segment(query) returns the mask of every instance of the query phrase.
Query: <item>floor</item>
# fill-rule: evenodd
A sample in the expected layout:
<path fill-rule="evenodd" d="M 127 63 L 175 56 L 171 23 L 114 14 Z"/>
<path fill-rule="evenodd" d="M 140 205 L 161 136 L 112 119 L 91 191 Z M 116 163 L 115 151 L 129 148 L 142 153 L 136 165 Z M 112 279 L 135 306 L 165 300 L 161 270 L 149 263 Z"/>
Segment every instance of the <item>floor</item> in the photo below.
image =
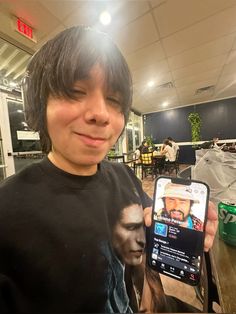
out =
<path fill-rule="evenodd" d="M 172 295 L 192 305 L 201 310 L 203 309 L 203 307 L 201 303 L 197 297 L 196 296 L 195 289 L 192 287 L 183 283 L 168 277 L 164 275 L 161 275 L 162 282 L 164 287 L 165 293 L 169 295 Z M 144 191 L 151 197 L 153 197 L 154 183 L 154 181 L 151 176 L 148 176 L 142 180 L 142 183 Z M 180 165 L 180 170 L 184 169 L 189 165 Z M 171 175 L 171 176 L 175 176 L 175 173 Z"/>

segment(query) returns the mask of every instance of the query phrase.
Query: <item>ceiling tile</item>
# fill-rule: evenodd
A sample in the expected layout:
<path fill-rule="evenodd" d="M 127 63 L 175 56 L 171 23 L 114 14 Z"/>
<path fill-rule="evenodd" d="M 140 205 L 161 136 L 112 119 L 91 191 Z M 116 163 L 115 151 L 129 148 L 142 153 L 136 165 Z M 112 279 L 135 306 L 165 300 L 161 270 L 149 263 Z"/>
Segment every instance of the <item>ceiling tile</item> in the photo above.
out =
<path fill-rule="evenodd" d="M 80 5 L 81 6 L 80 1 L 67 0 L 53 1 L 43 0 L 38 1 L 53 15 L 62 22 L 69 14 L 79 9 Z"/>
<path fill-rule="evenodd" d="M 229 55 L 225 63 L 227 65 L 231 63 L 234 63 L 236 60 L 236 51 L 234 50 L 232 50 L 229 54 Z"/>
<path fill-rule="evenodd" d="M 160 5 L 162 5 L 168 0 L 150 0 L 147 2 L 149 2 L 152 8 L 154 8 Z"/>
<path fill-rule="evenodd" d="M 146 85 L 149 81 L 153 80 L 155 85 L 159 85 L 162 84 L 163 80 L 165 80 L 166 74 L 169 73 L 169 68 L 167 63 L 165 59 L 162 61 L 158 62 L 147 67 L 142 68 L 132 72 L 133 82 L 136 83 L 140 83 Z"/>
<path fill-rule="evenodd" d="M 227 58 L 227 54 L 225 54 L 209 59 L 205 61 L 196 63 L 189 66 L 173 71 L 172 74 L 175 80 L 194 75 L 203 73 L 204 72 L 218 68 L 223 66 L 225 61 Z"/>
<path fill-rule="evenodd" d="M 207 81 L 202 81 L 197 83 L 182 87 L 179 87 L 177 90 L 177 92 L 180 97 L 187 96 L 198 97 L 201 95 L 210 94 L 212 94 L 212 91 L 209 92 L 209 94 L 208 94 L 208 90 L 206 93 L 199 94 L 195 94 L 197 89 L 198 89 L 209 86 L 216 85 L 217 81 L 216 77 L 215 79 L 213 78 L 214 79 L 205 80 Z"/>
<path fill-rule="evenodd" d="M 179 88 L 180 87 L 186 86 L 197 83 L 203 81 L 215 78 L 218 78 L 221 73 L 222 69 L 222 67 L 219 67 L 212 70 L 207 71 L 197 74 L 190 76 L 185 77 L 181 79 L 175 80 L 174 83 L 175 87 Z"/>
<path fill-rule="evenodd" d="M 60 25 L 53 30 L 53 31 L 48 33 L 47 36 L 43 37 L 41 41 L 33 46 L 32 48 L 36 51 L 37 50 L 45 43 L 50 39 L 52 38 L 65 29 L 65 27 L 61 25 Z"/>
<path fill-rule="evenodd" d="M 234 62 L 230 62 L 229 64 L 225 64 L 222 71 L 221 75 L 224 76 L 230 75 L 231 74 L 235 76 L 236 78 L 236 60 L 235 58 Z"/>
<path fill-rule="evenodd" d="M 190 26 L 197 22 L 198 22 L 223 10 L 236 4 L 234 0 L 221 1 L 223 0 L 203 0 L 205 1 L 197 0 L 198 1 L 192 0 L 168 0 L 154 10 L 155 19 L 159 29 L 161 38 L 165 37 L 180 30 Z M 178 14 L 175 13 L 178 12 Z"/>
<path fill-rule="evenodd" d="M 235 20 L 236 12 L 236 6 L 234 6 L 217 14 L 212 16 L 207 19 L 193 25 L 181 31 L 177 32 L 170 36 L 163 39 L 163 45 L 168 56 L 172 56 L 179 53 L 192 48 L 216 39 L 225 35 L 232 33 L 236 31 L 236 18 Z"/>
<path fill-rule="evenodd" d="M 152 64 L 164 59 L 165 57 L 164 51 L 160 42 L 159 41 L 157 42 L 152 44 L 147 46 L 147 47 L 140 49 L 126 56 L 126 59 L 131 69 L 134 70 L 138 69 L 143 67 L 152 65 Z"/>
<path fill-rule="evenodd" d="M 193 48 L 182 53 L 169 58 L 168 59 L 168 60 L 171 70 L 176 70 L 176 69 L 190 65 L 193 63 L 199 62 L 204 60 L 209 59 L 218 55 L 226 53 L 231 50 L 234 41 L 236 37 L 236 33 L 234 33 L 227 36 L 222 37 L 218 39 L 197 47 Z"/>
<path fill-rule="evenodd" d="M 150 44 L 153 43 L 159 39 L 153 20 L 152 15 L 148 13 L 147 14 L 124 27 L 119 31 L 115 34 L 114 38 L 125 54 L 129 54 Z"/>

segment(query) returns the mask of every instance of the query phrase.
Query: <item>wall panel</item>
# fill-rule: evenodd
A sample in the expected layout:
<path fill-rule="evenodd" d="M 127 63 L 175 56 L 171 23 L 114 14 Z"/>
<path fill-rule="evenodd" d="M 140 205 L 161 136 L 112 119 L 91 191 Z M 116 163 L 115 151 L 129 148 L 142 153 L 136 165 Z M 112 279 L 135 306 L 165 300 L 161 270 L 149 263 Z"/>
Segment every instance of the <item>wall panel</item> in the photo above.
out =
<path fill-rule="evenodd" d="M 230 99 L 225 99 L 208 103 L 201 104 L 169 110 L 161 112 L 152 113 L 144 115 L 143 119 L 144 125 L 144 136 L 152 136 L 155 143 L 161 143 L 166 137 L 171 136 L 178 142 L 187 142 L 191 141 L 191 130 L 190 125 L 187 119 L 189 113 L 195 111 L 199 113 L 202 119 L 201 138 L 204 141 L 211 140 L 215 135 L 221 139 L 232 139 L 236 138 L 236 98 L 232 98 Z"/>

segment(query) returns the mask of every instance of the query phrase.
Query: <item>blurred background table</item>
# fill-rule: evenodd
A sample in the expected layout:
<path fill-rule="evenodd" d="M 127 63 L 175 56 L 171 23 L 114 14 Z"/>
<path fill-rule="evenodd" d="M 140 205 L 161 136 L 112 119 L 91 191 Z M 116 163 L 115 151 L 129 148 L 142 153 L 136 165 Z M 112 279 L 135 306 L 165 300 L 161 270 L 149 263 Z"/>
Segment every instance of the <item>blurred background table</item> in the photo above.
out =
<path fill-rule="evenodd" d="M 223 313 L 236 313 L 236 247 L 228 245 L 224 241 L 220 239 L 218 233 L 217 234 L 214 243 L 213 247 L 210 251 L 210 256 L 212 271 L 214 277 L 219 297 L 220 305 Z"/>

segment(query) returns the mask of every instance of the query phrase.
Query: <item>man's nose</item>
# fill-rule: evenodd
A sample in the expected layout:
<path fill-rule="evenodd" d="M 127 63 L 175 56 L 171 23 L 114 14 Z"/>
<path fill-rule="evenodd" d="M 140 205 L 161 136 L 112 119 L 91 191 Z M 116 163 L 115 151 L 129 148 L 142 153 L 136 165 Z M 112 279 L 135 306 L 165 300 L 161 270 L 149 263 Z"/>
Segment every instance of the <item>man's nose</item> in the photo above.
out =
<path fill-rule="evenodd" d="M 101 125 L 105 125 L 109 124 L 110 116 L 109 112 L 109 108 L 105 98 L 102 92 L 98 92 L 94 93 L 94 95 L 88 99 L 88 101 L 86 105 L 86 109 L 85 118 L 89 123 L 93 123 Z"/>
<path fill-rule="evenodd" d="M 141 228 L 140 229 L 137 234 L 137 241 L 141 247 L 144 247 L 146 243 L 145 231 L 143 227 Z"/>

